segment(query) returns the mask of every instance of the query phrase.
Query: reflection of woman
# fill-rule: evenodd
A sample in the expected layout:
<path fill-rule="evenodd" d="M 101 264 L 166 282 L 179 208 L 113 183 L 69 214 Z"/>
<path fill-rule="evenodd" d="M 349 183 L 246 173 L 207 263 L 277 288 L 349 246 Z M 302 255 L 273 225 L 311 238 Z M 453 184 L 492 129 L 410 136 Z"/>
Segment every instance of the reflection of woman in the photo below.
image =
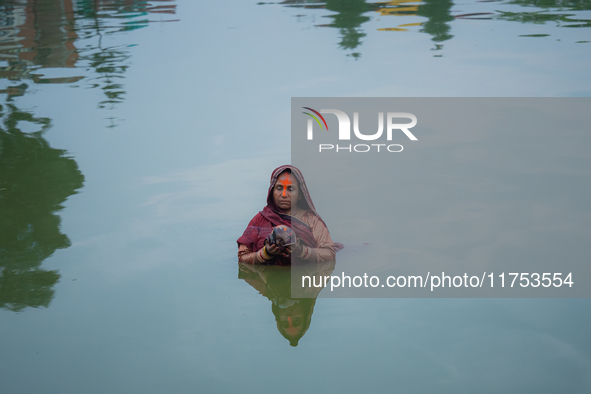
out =
<path fill-rule="evenodd" d="M 305 298 L 291 298 L 291 290 L 292 274 L 289 267 L 265 265 L 239 264 L 239 278 L 244 280 L 272 302 L 272 311 L 275 317 L 277 328 L 281 335 L 289 341 L 291 346 L 297 346 L 299 341 L 309 329 L 315 304 L 322 287 L 312 287 L 306 289 Z M 311 275 L 321 278 L 330 274 L 334 271 L 335 261 L 321 263 L 305 264 L 305 270 L 301 272 L 306 275 Z"/>
<path fill-rule="evenodd" d="M 267 206 L 252 219 L 244 233 L 237 241 L 239 249 L 238 253 L 239 261 L 245 263 L 263 263 L 272 262 L 278 264 L 290 264 L 291 253 L 298 259 L 306 261 L 319 262 L 335 260 L 335 245 L 332 240 L 325 224 L 316 211 L 309 194 L 302 174 L 296 167 L 285 165 L 273 170 L 267 198 Z M 291 227 L 297 235 L 296 244 L 282 252 L 279 247 L 272 245 L 265 246 L 264 242 L 274 226 L 285 225 Z M 337 243 L 337 249 L 343 246 Z"/>

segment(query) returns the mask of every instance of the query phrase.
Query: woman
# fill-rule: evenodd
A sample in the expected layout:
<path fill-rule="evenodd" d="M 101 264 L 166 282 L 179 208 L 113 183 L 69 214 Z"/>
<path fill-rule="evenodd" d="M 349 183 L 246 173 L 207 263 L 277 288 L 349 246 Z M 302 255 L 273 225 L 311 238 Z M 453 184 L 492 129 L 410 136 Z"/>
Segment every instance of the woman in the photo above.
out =
<path fill-rule="evenodd" d="M 331 261 L 335 259 L 335 245 L 332 240 L 325 224 L 316 211 L 309 194 L 302 174 L 297 168 L 290 165 L 285 165 L 273 170 L 267 198 L 267 206 L 252 219 L 244 233 L 237 241 L 239 249 L 238 256 L 240 263 L 262 263 L 291 264 L 291 254 L 299 260 L 315 262 Z M 264 241 L 271 232 L 273 228 L 280 225 L 290 226 L 296 234 L 296 243 L 282 251 L 277 245 L 265 245 Z M 336 244 L 338 251 L 343 245 Z"/>

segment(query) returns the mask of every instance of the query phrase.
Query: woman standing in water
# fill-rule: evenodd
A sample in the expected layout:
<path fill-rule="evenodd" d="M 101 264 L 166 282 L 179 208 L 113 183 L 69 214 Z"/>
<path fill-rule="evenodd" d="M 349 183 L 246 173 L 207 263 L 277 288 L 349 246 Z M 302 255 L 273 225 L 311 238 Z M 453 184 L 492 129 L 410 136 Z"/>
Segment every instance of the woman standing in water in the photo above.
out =
<path fill-rule="evenodd" d="M 335 259 L 335 245 L 332 240 L 326 225 L 316 211 L 301 173 L 297 168 L 290 165 L 284 165 L 273 171 L 267 197 L 267 206 L 252 219 L 244 233 L 238 240 L 238 254 L 239 262 L 252 264 L 261 263 L 291 264 L 291 254 L 299 260 L 315 262 L 331 261 Z M 274 227 L 282 225 L 288 226 L 296 233 L 296 242 L 294 246 L 289 246 L 283 251 L 277 245 L 265 245 L 265 240 Z M 343 246 L 336 244 L 337 250 Z"/>

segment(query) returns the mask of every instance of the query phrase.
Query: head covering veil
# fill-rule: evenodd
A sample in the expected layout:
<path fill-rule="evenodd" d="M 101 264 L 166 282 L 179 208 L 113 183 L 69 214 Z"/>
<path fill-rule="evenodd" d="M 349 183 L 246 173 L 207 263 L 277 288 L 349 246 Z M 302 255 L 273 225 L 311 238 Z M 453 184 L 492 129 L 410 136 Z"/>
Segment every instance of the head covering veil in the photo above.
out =
<path fill-rule="evenodd" d="M 317 217 L 321 218 L 316 211 L 301 171 L 295 167 L 290 165 L 283 165 L 274 170 L 271 176 L 267 199 L 267 206 L 272 208 L 275 211 L 280 212 L 280 210 L 276 207 L 273 196 L 273 189 L 280 175 L 284 172 L 289 170 L 294 177 L 298 180 L 300 192 L 304 196 L 304 201 L 300 202 L 301 208 L 311 210 Z"/>
<path fill-rule="evenodd" d="M 274 227 L 281 225 L 286 225 L 292 228 L 302 243 L 313 248 L 317 246 L 311 230 L 306 224 L 292 216 L 285 214 L 276 206 L 273 196 L 273 189 L 279 177 L 283 172 L 288 171 L 296 178 L 299 184 L 299 190 L 303 197 L 299 202 L 301 208 L 311 211 L 315 215 L 322 220 L 316 211 L 301 171 L 295 167 L 290 165 L 284 165 L 277 168 L 272 172 L 267 197 L 267 205 L 252 219 L 244 233 L 236 242 L 248 246 L 251 251 L 259 251 L 264 245 L 264 241 Z M 278 263 L 289 263 L 289 259 L 286 259 Z"/>

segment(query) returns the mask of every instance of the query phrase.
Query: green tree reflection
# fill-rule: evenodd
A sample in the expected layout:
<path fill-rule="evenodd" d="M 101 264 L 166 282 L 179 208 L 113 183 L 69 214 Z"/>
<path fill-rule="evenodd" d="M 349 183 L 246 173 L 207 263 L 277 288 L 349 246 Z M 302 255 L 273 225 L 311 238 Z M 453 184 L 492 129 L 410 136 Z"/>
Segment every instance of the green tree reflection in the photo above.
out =
<path fill-rule="evenodd" d="M 325 17 L 332 19 L 331 23 L 317 25 L 317 26 L 338 28 L 341 34 L 341 40 L 338 45 L 342 50 L 356 50 L 349 55 L 357 58 L 361 56 L 359 49 L 366 34 L 361 26 L 373 19 L 373 15 L 383 21 L 395 19 L 391 17 L 418 16 L 423 17 L 427 21 L 399 24 L 401 19 L 397 18 L 397 26 L 377 29 L 383 31 L 406 31 L 413 26 L 421 26 L 419 31 L 430 35 L 437 51 L 443 49 L 443 43 L 453 38 L 451 23 L 457 20 L 467 19 L 484 20 L 505 20 L 527 24 L 531 23 L 538 24 L 553 22 L 559 27 L 591 27 L 591 20 L 575 15 L 573 11 L 591 10 L 591 2 L 587 0 L 518 0 L 498 3 L 503 5 L 510 4 L 521 6 L 509 11 L 498 10 L 491 12 L 489 6 L 481 12 L 474 12 L 463 14 L 453 9 L 456 4 L 451 0 L 424 0 L 420 1 L 406 0 L 397 0 L 370 2 L 363 0 L 330 0 L 319 2 L 308 0 L 284 0 L 280 4 L 289 7 L 295 7 L 307 9 L 326 9 L 336 13 Z"/>
<path fill-rule="evenodd" d="M 331 0 L 310 4 L 312 2 L 305 0 L 287 0 L 280 3 L 290 7 L 317 8 L 323 8 L 334 12 L 337 14 L 327 16 L 334 21 L 328 24 L 322 24 L 317 26 L 339 28 L 341 35 L 340 48 L 346 50 L 353 50 L 362 44 L 361 39 L 367 35 L 361 28 L 362 24 L 371 20 L 370 12 L 379 12 L 383 17 L 406 15 L 415 15 L 422 16 L 428 19 L 423 25 L 421 31 L 430 34 L 437 43 L 451 39 L 449 22 L 455 20 L 450 11 L 454 3 L 450 0 L 428 0 L 421 2 L 412 2 L 410 6 L 408 1 L 370 2 L 363 0 Z M 358 51 L 350 55 L 357 58 L 361 55 Z M 384 30 L 406 30 L 396 28 Z M 419 6 L 413 3 L 420 3 Z"/>
<path fill-rule="evenodd" d="M 337 27 L 340 31 L 342 39 L 339 45 L 342 49 L 355 49 L 362 43 L 360 39 L 366 36 L 360 26 L 364 23 L 370 20 L 370 17 L 363 14 L 376 9 L 376 4 L 369 4 L 364 0 L 346 0 L 342 1 L 336 0 L 330 0 L 326 2 L 326 9 L 336 12 L 336 14 L 328 16 L 334 22 L 322 26 Z"/>
<path fill-rule="evenodd" d="M 567 10 L 591 10 L 591 2 L 588 0 L 514 0 L 506 3 L 510 4 L 515 4 L 523 6 L 532 6 L 542 8 L 569 9 Z"/>
<path fill-rule="evenodd" d="M 133 44 L 119 42 L 114 44 L 112 38 L 127 32 L 145 27 L 151 22 L 149 15 L 176 14 L 176 4 L 167 0 L 14 0 L 0 3 L 0 61 L 4 61 L 8 65 L 0 65 L 0 77 L 13 81 L 29 80 L 36 84 L 56 84 L 73 83 L 86 78 L 91 88 L 101 89 L 106 98 L 98 103 L 98 107 L 112 109 L 124 101 L 125 91 L 123 80 L 129 67 L 131 53 L 129 49 Z M 73 69 L 71 76 L 47 78 L 41 71 L 50 68 Z M 27 85 L 22 83 L 3 89 L 0 93 L 7 93 L 9 98 L 25 95 Z M 162 19 L 158 22 L 176 21 Z"/>
<path fill-rule="evenodd" d="M 550 22 L 555 22 L 558 26 L 563 27 L 577 28 L 582 27 L 591 27 L 591 19 L 573 18 L 572 11 L 578 11 L 591 10 L 591 1 L 585 0 L 518 0 L 509 2 L 509 3 L 531 8 L 541 8 L 542 10 L 535 11 L 511 12 L 499 11 L 496 17 L 498 19 L 519 22 L 525 24 L 531 23 L 536 24 L 544 24 Z"/>
<path fill-rule="evenodd" d="M 21 310 L 26 307 L 47 307 L 53 298 L 53 287 L 60 277 L 57 271 L 48 271 L 40 268 L 41 263 L 58 249 L 68 248 L 71 244 L 67 236 L 60 231 L 60 218 L 55 214 L 63 208 L 62 203 L 83 186 L 84 178 L 75 161 L 62 150 L 51 148 L 42 135 L 50 126 L 50 120 L 46 118 L 36 118 L 30 113 L 21 111 L 13 105 L 0 108 L 3 124 L 0 129 L 0 307 L 16 311 Z M 23 133 L 20 126 L 25 124 L 29 127 L 37 127 L 36 131 Z"/>
<path fill-rule="evenodd" d="M 417 11 L 417 15 L 427 18 L 427 21 L 423 23 L 421 31 L 426 33 L 432 36 L 432 41 L 439 43 L 449 40 L 454 37 L 450 32 L 451 28 L 448 23 L 455 19 L 451 14 L 451 9 L 453 5 L 453 2 L 449 0 L 425 0 L 422 5 L 419 5 Z"/>
<path fill-rule="evenodd" d="M 80 62 L 85 63 L 95 71 L 95 76 L 88 78 L 92 88 L 100 88 L 107 98 L 99 102 L 98 107 L 112 109 L 118 104 L 123 102 L 126 92 L 122 81 L 129 66 L 128 60 L 131 56 L 128 45 L 104 45 L 103 41 L 106 37 L 146 27 L 150 22 L 148 15 L 152 13 L 175 14 L 176 4 L 153 5 L 152 3 L 161 3 L 165 0 L 114 0 L 108 1 L 86 0 L 77 0 L 75 10 L 77 23 L 76 28 L 83 37 L 88 39 L 96 38 L 96 46 L 91 45 L 80 50 Z M 115 127 L 114 122 L 108 127 Z"/>

